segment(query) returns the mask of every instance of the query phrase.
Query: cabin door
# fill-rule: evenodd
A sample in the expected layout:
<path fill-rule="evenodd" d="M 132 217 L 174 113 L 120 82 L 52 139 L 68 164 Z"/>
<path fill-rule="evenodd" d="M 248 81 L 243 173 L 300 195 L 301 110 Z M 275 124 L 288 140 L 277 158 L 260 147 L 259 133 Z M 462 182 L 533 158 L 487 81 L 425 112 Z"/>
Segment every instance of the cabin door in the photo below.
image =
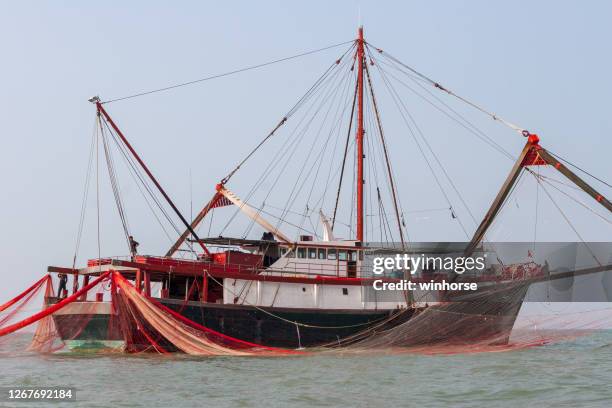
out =
<path fill-rule="evenodd" d="M 347 261 L 347 277 L 352 278 L 356 278 L 357 276 L 357 262 L 352 260 L 348 260 L 350 261 Z"/>

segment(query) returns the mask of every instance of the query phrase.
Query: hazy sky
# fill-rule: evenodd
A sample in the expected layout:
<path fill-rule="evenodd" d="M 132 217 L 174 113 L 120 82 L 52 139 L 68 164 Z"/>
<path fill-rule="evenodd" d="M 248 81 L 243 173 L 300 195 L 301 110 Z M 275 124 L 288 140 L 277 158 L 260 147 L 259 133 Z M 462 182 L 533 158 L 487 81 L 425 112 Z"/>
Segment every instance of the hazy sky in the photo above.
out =
<path fill-rule="evenodd" d="M 369 41 L 452 89 L 504 117 L 541 135 L 543 145 L 610 182 L 611 178 L 612 124 L 609 98 L 612 91 L 610 46 L 612 5 L 609 1 L 429 1 L 187 2 L 51 2 L 0 2 L 0 113 L 2 157 L 0 164 L 0 255 L 3 261 L 4 289 L 15 292 L 45 272 L 47 265 L 71 265 L 95 112 L 87 99 L 96 93 L 107 99 L 194 79 L 354 39 L 360 15 Z M 336 49 L 275 66 L 185 88 L 108 105 L 108 109 L 180 207 L 189 214 L 191 196 L 196 210 L 212 196 L 214 186 L 276 123 L 342 49 Z M 438 114 L 414 108 L 429 140 L 444 161 L 477 218 L 483 216 L 513 163 L 464 132 L 450 133 Z M 403 136 L 391 112 L 385 128 L 392 151 L 408 228 L 414 240 L 465 240 L 448 214 L 418 211 L 446 206 L 407 137 Z M 492 240 L 530 240 L 534 237 L 535 182 L 525 182 L 491 233 Z M 160 254 L 170 245 L 128 179 L 121 181 L 130 223 L 144 253 Z M 120 255 L 126 251 L 105 172 L 101 172 L 102 196 L 102 255 Z M 540 191 L 537 240 L 575 241 L 578 237 Z M 583 240 L 610 241 L 612 227 L 574 203 L 565 201 L 564 212 L 575 221 Z M 494 140 L 517 155 L 525 140 L 482 115 L 471 113 Z M 95 207 L 89 205 L 79 260 L 96 257 Z M 238 178 L 232 186 L 239 194 L 247 190 L 248 180 Z M 270 157 L 265 154 L 254 157 L 252 169 L 266 165 Z M 391 111 L 381 95 L 381 108 Z M 468 219 L 466 223 L 472 232 L 475 225 Z"/>

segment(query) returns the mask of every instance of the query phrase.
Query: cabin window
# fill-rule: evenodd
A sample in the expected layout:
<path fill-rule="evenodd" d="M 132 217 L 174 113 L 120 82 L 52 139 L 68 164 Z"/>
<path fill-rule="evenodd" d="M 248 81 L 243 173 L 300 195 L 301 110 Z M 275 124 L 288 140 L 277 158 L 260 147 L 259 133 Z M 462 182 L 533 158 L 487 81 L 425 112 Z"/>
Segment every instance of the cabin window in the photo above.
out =
<path fill-rule="evenodd" d="M 342 288 L 342 294 L 344 295 L 348 295 L 348 288 Z"/>
<path fill-rule="evenodd" d="M 337 253 L 336 249 L 329 249 L 327 258 L 330 260 L 336 260 L 337 258 Z"/>
<path fill-rule="evenodd" d="M 323 260 L 326 259 L 326 250 L 323 248 L 319 248 L 318 250 L 317 248 L 318 254 L 318 258 L 319 260 Z"/>
<path fill-rule="evenodd" d="M 357 252 L 355 251 L 350 251 L 348 252 L 349 256 L 349 260 L 352 261 L 357 261 Z"/>
<path fill-rule="evenodd" d="M 297 257 L 300 258 L 306 258 L 306 249 L 304 248 L 298 248 L 297 251 Z"/>
<path fill-rule="evenodd" d="M 347 252 L 343 250 L 340 250 L 338 253 L 338 259 L 341 261 L 346 261 L 347 259 Z"/>
<path fill-rule="evenodd" d="M 308 251 L 308 258 L 311 259 L 317 259 L 316 248 L 309 248 Z"/>
<path fill-rule="evenodd" d="M 284 256 L 287 252 L 288 251 L 287 248 L 280 248 L 280 252 L 281 256 Z"/>

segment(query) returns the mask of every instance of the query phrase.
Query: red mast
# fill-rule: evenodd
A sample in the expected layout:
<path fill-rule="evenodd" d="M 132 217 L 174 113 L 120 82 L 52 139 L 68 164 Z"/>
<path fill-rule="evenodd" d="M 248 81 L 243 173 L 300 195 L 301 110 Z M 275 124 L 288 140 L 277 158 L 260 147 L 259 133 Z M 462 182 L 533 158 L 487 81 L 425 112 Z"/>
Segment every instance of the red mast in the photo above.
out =
<path fill-rule="evenodd" d="M 364 130 L 363 121 L 363 107 L 364 85 L 364 79 L 363 75 L 364 69 L 364 50 L 363 27 L 359 27 L 357 43 L 358 75 L 357 79 L 358 83 L 358 114 L 357 118 L 358 122 L 356 137 L 357 149 L 357 223 L 357 234 L 356 239 L 363 242 L 364 236 L 364 224 L 363 220 L 364 216 L 364 210 L 363 206 L 364 202 L 363 191 L 364 186 L 363 163 L 364 156 L 363 145 Z"/>

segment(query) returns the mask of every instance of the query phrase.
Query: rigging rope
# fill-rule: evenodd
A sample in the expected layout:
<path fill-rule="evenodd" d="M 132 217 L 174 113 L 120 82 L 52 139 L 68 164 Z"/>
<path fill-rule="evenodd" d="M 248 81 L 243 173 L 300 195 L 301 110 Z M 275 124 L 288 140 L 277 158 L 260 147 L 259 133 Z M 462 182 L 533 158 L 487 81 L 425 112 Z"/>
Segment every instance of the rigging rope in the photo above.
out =
<path fill-rule="evenodd" d="M 306 102 L 310 101 L 310 105 L 291 133 L 285 139 L 282 145 L 271 159 L 262 174 L 247 194 L 246 196 L 242 197 L 243 202 L 248 203 L 253 196 L 259 189 L 277 167 L 282 164 L 281 168 L 278 174 L 272 182 L 268 192 L 263 200 L 264 204 L 272 192 L 272 191 L 283 175 L 286 168 L 297 151 L 300 142 L 303 141 L 303 136 L 307 131 L 315 118 L 322 109 L 322 105 L 315 109 L 317 100 L 322 99 L 324 102 L 334 88 L 330 86 L 334 79 L 339 75 L 340 69 L 334 71 L 330 70 L 335 67 L 343 67 L 346 63 L 344 56 L 354 47 L 351 47 L 337 60 L 332 64 L 299 101 L 296 105 L 303 106 Z M 240 211 L 238 207 L 235 212 L 222 229 L 221 234 L 227 228 Z M 278 158 L 285 158 L 284 165 Z M 314 112 L 313 116 L 308 116 L 314 108 Z M 257 147 L 261 147 L 261 142 Z"/>
<path fill-rule="evenodd" d="M 380 65 L 379 60 L 372 56 L 369 46 L 367 50 L 371 60 L 375 61 L 379 72 L 384 80 L 388 75 L 391 77 L 448 117 L 489 145 L 503 154 L 511 160 L 515 161 L 515 158 L 501 146 L 457 112 L 430 92 L 415 80 L 415 83 L 423 89 L 452 112 L 465 122 L 468 126 L 457 119 L 430 101 L 391 73 L 386 72 Z M 407 112 L 428 149 L 440 167 L 444 175 L 461 202 L 467 211 L 475 225 L 479 224 L 470 208 L 457 187 L 429 143 L 412 117 L 409 112 Z M 450 207 L 451 215 L 455 218 L 462 224 L 453 208 L 452 204 L 447 200 Z M 396 90 L 395 92 L 399 101 L 404 105 Z M 386 78 L 387 87 L 389 88 L 390 81 Z M 466 236 L 470 237 L 462 226 Z"/>
<path fill-rule="evenodd" d="M 100 228 L 100 200 L 99 177 L 99 132 L 100 131 L 96 130 L 96 184 L 96 199 L 97 221 L 97 239 L 98 261 L 98 269 L 101 270 L 101 242 L 100 235 L 101 237 Z M 98 121 L 100 120 L 100 116 L 98 113 Z"/>
<path fill-rule="evenodd" d="M 391 166 L 386 167 L 387 159 L 381 142 L 376 144 L 374 138 L 368 136 L 367 141 L 368 157 L 372 158 L 368 161 L 369 165 L 369 173 L 373 173 L 376 186 L 376 199 L 378 207 L 379 225 L 381 232 L 386 228 L 388 229 L 388 237 L 385 229 L 385 241 L 388 245 L 393 242 L 393 231 L 388 220 L 380 189 L 380 185 L 376 162 L 377 153 L 379 161 L 386 165 L 380 165 L 383 174 L 386 173 L 396 179 L 395 172 Z M 365 97 L 366 101 L 366 134 L 374 134 L 383 127 L 373 124 L 378 121 L 374 119 L 375 114 L 372 107 L 373 106 L 371 93 L 366 93 Z M 397 227 L 400 233 L 400 239 L 402 234 L 406 235 L 406 239 L 410 244 L 410 235 L 403 220 L 403 208 L 400 196 L 397 194 L 397 207 L 401 212 L 400 216 L 396 218 L 397 222 Z M 393 198 L 393 186 L 389 177 L 384 177 L 390 197 Z M 372 188 L 372 183 L 370 183 L 369 194 L 370 200 L 374 195 Z M 372 232 L 374 232 L 373 224 L 372 226 Z M 376 215 L 371 215 L 370 218 L 374 217 Z M 371 204 L 369 208 L 374 208 Z"/>
<path fill-rule="evenodd" d="M 606 222 L 612 225 L 612 220 L 608 219 L 574 197 L 573 197 L 550 182 L 551 180 L 556 181 L 556 180 L 550 178 L 545 176 L 538 173 L 536 176 L 534 173 L 534 176 L 550 186 L 573 201 L 600 218 Z M 529 170 L 533 174 L 533 170 L 527 169 Z M 571 187 L 570 185 L 565 187 Z M 579 188 L 578 190 L 582 192 Z"/>
<path fill-rule="evenodd" d="M 353 98 L 351 111 L 344 152 L 341 168 L 341 170 L 337 192 L 335 204 L 332 219 L 332 223 L 331 228 L 333 232 L 333 230 L 335 225 L 338 206 L 340 196 L 346 161 L 349 145 L 352 126 L 355 110 L 356 101 L 358 88 L 358 84 L 356 82 Z"/>
<path fill-rule="evenodd" d="M 156 212 L 143 191 L 144 188 L 158 209 L 166 220 L 174 230 L 177 235 L 180 236 L 182 232 L 174 222 L 155 194 L 152 188 L 148 183 L 146 178 L 142 174 L 131 155 L 127 151 L 125 146 L 120 141 L 112 128 L 103 116 L 101 120 L 123 158 L 126 164 L 130 174 L 147 205 L 170 242 L 174 242 L 167 231 Z M 194 254 L 193 246 L 189 243 L 187 243 L 190 251 Z"/>
<path fill-rule="evenodd" d="M 388 172 L 388 179 L 391 186 L 394 208 L 401 240 L 402 250 L 404 249 L 404 239 L 400 217 L 400 214 L 398 206 L 397 191 L 393 178 L 393 173 L 391 167 L 387 146 L 384 136 L 382 125 L 378 108 L 374 92 L 371 81 L 369 70 L 367 64 L 365 64 L 365 71 L 367 75 L 367 79 L 371 95 L 371 99 L 376 117 L 376 121 L 384 153 L 385 160 Z"/>
<path fill-rule="evenodd" d="M 87 205 L 87 201 L 89 194 L 89 189 L 93 164 L 93 155 L 95 150 L 96 136 L 98 125 L 98 119 L 95 120 L 90 145 L 90 149 L 87 169 L 86 171 L 85 182 L 82 199 L 80 215 L 73 258 L 72 268 L 75 268 L 82 237 L 85 216 Z"/>
<path fill-rule="evenodd" d="M 332 81 L 337 78 L 341 71 L 339 69 L 327 79 L 329 87 L 324 90 L 320 95 L 323 102 L 315 111 L 312 117 L 307 120 L 303 129 L 298 133 L 291 135 L 298 141 L 292 145 L 290 144 L 282 146 L 287 146 L 286 153 L 291 149 L 290 153 L 286 158 L 282 167 L 269 189 L 263 201 L 261 209 L 265 204 L 266 200 L 270 197 L 275 187 L 285 173 L 285 169 L 292 163 L 292 159 L 296 153 L 300 153 L 298 149 L 301 143 L 304 139 L 303 137 L 314 122 L 314 120 L 322 110 L 325 102 L 331 100 L 330 98 L 335 98 L 338 90 L 338 86 L 331 86 L 336 83 Z M 289 202 L 303 172 L 300 172 L 289 197 L 275 227 L 276 231 L 279 229 L 289 208 Z M 269 167 L 270 171 L 260 177 L 260 186 L 276 166 Z M 296 131 L 314 106 L 314 101 L 310 108 L 298 125 L 295 130 Z M 255 186 L 249 194 L 249 197 L 255 193 L 258 186 Z M 313 144 L 306 158 L 307 161 L 315 145 Z M 330 108 L 328 108 L 326 115 L 329 113 Z M 320 128 L 317 137 L 320 135 Z M 305 161 L 303 166 L 305 166 Z"/>
<path fill-rule="evenodd" d="M 329 117 L 331 111 L 338 98 L 339 92 L 343 87 L 343 83 L 351 76 L 343 76 L 338 82 L 335 87 L 331 89 L 325 102 L 329 101 L 328 107 L 323 116 L 319 127 L 315 135 L 314 141 L 311 145 L 299 171 L 298 178 L 292 189 L 285 205 L 287 209 L 292 207 L 305 186 L 309 176 L 311 175 L 310 171 L 307 171 L 305 177 L 301 180 L 316 146 L 322 133 L 322 131 Z M 327 144 L 333 132 L 330 132 L 326 140 L 323 148 L 319 154 L 315 156 L 315 162 L 324 152 Z M 315 179 L 320 167 L 319 165 L 315 174 Z M 280 228 L 282 221 L 275 227 Z M 318 164 L 322 164 L 320 160 Z"/>
<path fill-rule="evenodd" d="M 408 121 L 407 117 L 410 119 L 419 135 L 431 152 L 433 151 L 414 119 L 394 88 L 390 84 L 388 79 L 385 74 L 381 69 L 379 65 L 376 65 L 385 85 L 396 105 L 417 147 L 428 167 L 448 205 L 453 208 L 452 203 L 442 184 L 433 168 L 422 147 L 412 127 Z M 458 216 L 457 220 L 462 230 L 468 239 L 470 238 L 468 232 Z M 448 175 L 435 154 L 434 157 L 448 178 Z"/>
<path fill-rule="evenodd" d="M 314 161 L 318 162 L 315 173 L 312 177 L 312 181 L 306 201 L 308 207 L 318 180 L 317 178 L 325 160 L 326 153 L 332 136 L 336 136 L 334 139 L 334 148 L 330 158 L 330 162 L 327 178 L 321 198 L 317 201 L 317 205 L 321 202 L 323 202 L 326 195 L 332 168 L 331 164 L 334 159 L 338 140 L 338 136 L 342 125 L 344 115 L 348 106 L 348 102 L 342 103 L 346 100 L 351 88 L 351 76 L 350 71 L 341 81 L 338 87 L 343 88 L 342 93 L 339 98 L 333 117 L 334 119 L 330 121 L 330 130 L 325 141 L 322 145 L 319 153 Z M 308 220 L 315 230 L 314 226 L 309 215 Z M 319 129 L 319 133 L 323 130 L 324 121 Z M 330 105 L 329 113 L 333 105 L 333 101 Z M 303 185 L 307 180 L 305 179 Z M 302 225 L 304 220 L 303 218 Z"/>
<path fill-rule="evenodd" d="M 567 160 L 552 152 L 548 149 L 546 149 L 549 153 L 558 159 L 566 163 L 582 172 L 587 175 L 600 182 L 608 187 L 612 188 L 612 185 L 611 185 L 605 181 L 595 176 L 583 169 L 574 164 Z"/>
<path fill-rule="evenodd" d="M 405 64 L 396 58 L 370 43 L 367 43 L 374 47 L 379 53 L 386 56 L 386 57 L 399 64 L 436 88 L 456 98 L 469 105 L 492 118 L 493 120 L 498 121 L 506 126 L 522 135 L 525 129 L 509 122 L 497 115 L 488 111 L 482 107 L 457 94 L 421 73 L 417 71 L 413 68 Z"/>
<path fill-rule="evenodd" d="M 129 252 L 132 253 L 132 249 L 130 243 L 130 236 L 129 225 L 122 201 L 120 188 L 116 178 L 116 175 L 113 162 L 112 157 L 102 123 L 99 120 L 100 129 L 105 157 L 107 165 L 107 169 L 109 174 L 109 178 L 119 216 L 122 224 L 127 246 Z"/>
<path fill-rule="evenodd" d="M 291 116 L 293 116 L 298 109 L 305 104 L 327 79 L 331 71 L 343 61 L 344 57 L 354 46 L 354 44 L 340 56 L 340 58 L 333 62 L 315 82 L 307 91 L 283 117 L 280 121 L 265 138 L 256 145 L 238 164 L 227 176 L 222 179 L 221 184 L 227 183 L 232 176 L 240 169 L 242 165 L 252 157 L 275 133 L 280 127 L 284 125 Z M 335 73 L 340 72 L 337 69 Z"/>
<path fill-rule="evenodd" d="M 370 58 L 374 60 L 378 66 L 378 64 L 384 65 L 394 69 L 408 77 L 411 81 L 439 103 L 455 115 L 455 117 L 437 105 L 393 74 L 387 71 L 387 74 L 413 93 L 465 129 L 512 161 L 517 161 L 514 156 L 483 131 L 441 99 L 422 84 L 396 66 L 375 58 L 371 54 L 370 48 L 367 48 Z"/>
<path fill-rule="evenodd" d="M 541 185 L 542 189 L 557 209 L 570 227 L 578 237 L 585 246 L 593 258 L 600 267 L 602 264 L 582 237 L 575 227 L 571 221 L 559 206 L 552 196 L 545 187 L 540 179 L 536 175 L 533 171 L 529 170 L 529 173 L 533 175 L 538 183 Z"/>
<path fill-rule="evenodd" d="M 165 87 L 142 92 L 112 99 L 102 102 L 103 104 L 107 104 L 115 102 L 134 98 L 151 94 L 170 90 L 210 80 L 228 76 L 239 73 L 260 68 L 278 63 L 313 54 L 337 47 L 354 42 L 353 40 L 344 42 L 313 50 L 304 52 L 291 56 L 270 61 L 263 63 L 242 68 L 219 74 L 217 74 L 202 78 Z"/>

